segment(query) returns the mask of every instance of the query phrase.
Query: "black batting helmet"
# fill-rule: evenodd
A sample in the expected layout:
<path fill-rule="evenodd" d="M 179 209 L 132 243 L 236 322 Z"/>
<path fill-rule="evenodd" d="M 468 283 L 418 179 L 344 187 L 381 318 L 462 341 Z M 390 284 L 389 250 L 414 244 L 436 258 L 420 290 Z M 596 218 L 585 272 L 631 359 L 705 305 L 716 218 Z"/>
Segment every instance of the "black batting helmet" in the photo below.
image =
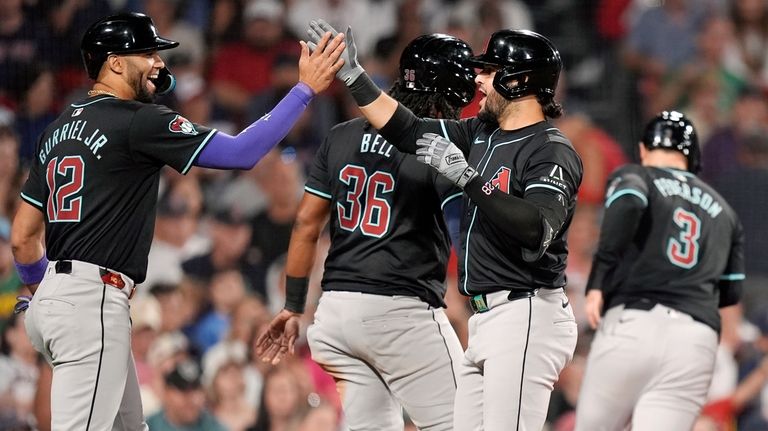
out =
<path fill-rule="evenodd" d="M 532 31 L 524 30 L 499 30 L 492 35 L 487 45 L 485 53 L 471 58 L 470 62 L 474 67 L 483 68 L 490 66 L 498 68 L 493 83 L 494 88 L 505 98 L 509 100 L 531 94 L 555 96 L 554 95 L 562 65 L 560 54 L 553 44 L 545 37 Z"/>
<path fill-rule="evenodd" d="M 676 111 L 663 111 L 648 123 L 646 127 L 641 141 L 648 150 L 659 149 L 675 150 L 686 156 L 688 164 L 688 170 L 694 174 L 700 172 L 700 152 L 697 135 L 692 122 L 681 113 Z"/>
<path fill-rule="evenodd" d="M 135 54 L 168 49 L 176 47 L 179 43 L 159 36 L 151 18 L 141 13 L 130 12 L 106 17 L 101 19 L 89 27 L 84 34 L 81 44 L 81 52 L 84 64 L 91 79 L 96 79 L 103 64 L 109 55 L 116 54 Z"/>
<path fill-rule="evenodd" d="M 468 105 L 474 97 L 476 87 L 474 81 L 475 75 L 473 67 L 465 63 L 473 54 L 471 47 L 461 39 L 443 34 L 436 33 L 418 37 L 408 44 L 400 56 L 400 72 L 402 86 L 406 91 L 438 93 L 442 94 L 451 105 L 462 107 Z"/>

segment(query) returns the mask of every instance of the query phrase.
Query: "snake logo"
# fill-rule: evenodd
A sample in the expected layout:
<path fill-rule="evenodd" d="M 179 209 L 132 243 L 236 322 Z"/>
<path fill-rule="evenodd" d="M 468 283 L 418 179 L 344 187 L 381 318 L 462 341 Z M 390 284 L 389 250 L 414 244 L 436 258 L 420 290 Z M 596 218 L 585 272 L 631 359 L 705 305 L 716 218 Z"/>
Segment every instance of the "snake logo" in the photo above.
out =
<path fill-rule="evenodd" d="M 191 135 L 198 134 L 192 122 L 185 118 L 180 115 L 176 115 L 176 116 L 169 124 L 169 131 L 176 133 L 181 133 Z"/>

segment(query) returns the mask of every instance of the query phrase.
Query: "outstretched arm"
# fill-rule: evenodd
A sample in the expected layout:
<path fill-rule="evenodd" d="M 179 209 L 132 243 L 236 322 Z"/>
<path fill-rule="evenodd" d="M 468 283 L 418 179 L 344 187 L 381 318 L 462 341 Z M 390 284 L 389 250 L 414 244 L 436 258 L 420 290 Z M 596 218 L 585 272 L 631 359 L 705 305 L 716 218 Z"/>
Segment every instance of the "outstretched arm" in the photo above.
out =
<path fill-rule="evenodd" d="M 256 341 L 256 353 L 265 362 L 278 363 L 286 353 L 294 354 L 294 345 L 299 333 L 299 319 L 304 310 L 308 286 L 308 278 L 315 259 L 317 241 L 321 231 L 329 216 L 330 201 L 305 192 L 293 229 L 289 246 L 285 270 L 286 274 L 286 304 Z"/>
<path fill-rule="evenodd" d="M 216 133 L 197 158 L 195 166 L 224 169 L 250 169 L 267 153 L 285 137 L 304 111 L 315 94 L 326 89 L 330 84 L 343 62 L 340 58 L 345 46 L 342 35 L 332 38 L 330 33 L 325 33 L 318 43 L 318 48 L 311 55 L 305 42 L 301 42 L 301 57 L 299 61 L 299 82 L 275 107 L 271 112 L 263 116 L 236 136 L 231 136 L 221 132 Z"/>

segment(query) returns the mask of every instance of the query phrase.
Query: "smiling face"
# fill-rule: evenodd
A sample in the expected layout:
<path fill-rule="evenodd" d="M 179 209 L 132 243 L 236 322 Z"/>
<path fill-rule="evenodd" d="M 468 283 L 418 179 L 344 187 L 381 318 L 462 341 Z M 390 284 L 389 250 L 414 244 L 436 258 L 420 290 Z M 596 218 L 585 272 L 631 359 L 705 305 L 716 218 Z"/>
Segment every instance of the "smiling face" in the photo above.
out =
<path fill-rule="evenodd" d="M 475 82 L 478 86 L 478 90 L 483 96 L 479 103 L 480 108 L 477 117 L 484 122 L 489 122 L 498 123 L 500 119 L 506 112 L 511 103 L 510 101 L 505 99 L 497 92 L 493 86 L 494 78 L 497 72 L 496 68 L 492 66 L 488 66 L 481 70 L 478 70 Z"/>
<path fill-rule="evenodd" d="M 126 62 L 126 67 L 125 80 L 134 92 L 135 96 L 135 100 L 146 103 L 152 103 L 156 90 L 156 85 L 150 80 L 157 78 L 160 70 L 166 66 L 156 50 L 146 53 L 125 55 Z"/>

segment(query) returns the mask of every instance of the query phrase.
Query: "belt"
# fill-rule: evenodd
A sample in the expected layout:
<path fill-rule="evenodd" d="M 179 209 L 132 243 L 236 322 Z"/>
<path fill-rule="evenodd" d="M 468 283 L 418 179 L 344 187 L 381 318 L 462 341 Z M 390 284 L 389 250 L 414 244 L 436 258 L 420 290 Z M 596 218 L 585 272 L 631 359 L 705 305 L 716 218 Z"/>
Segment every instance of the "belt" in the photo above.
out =
<path fill-rule="evenodd" d="M 122 290 L 128 286 L 130 288 L 129 299 L 132 297 L 135 290 L 135 285 L 129 278 L 129 283 L 127 283 L 123 275 L 105 268 L 85 262 L 66 260 L 60 260 L 55 263 L 54 267 L 57 274 L 73 274 L 73 264 L 78 267 L 91 267 L 98 268 L 100 278 L 103 283 L 117 288 Z"/>
<path fill-rule="evenodd" d="M 537 293 L 539 289 L 535 289 L 531 290 L 523 290 L 501 291 L 484 294 L 480 294 L 472 296 L 469 301 L 471 309 L 476 313 L 484 313 L 497 306 L 505 303 L 521 299 L 534 297 Z"/>

